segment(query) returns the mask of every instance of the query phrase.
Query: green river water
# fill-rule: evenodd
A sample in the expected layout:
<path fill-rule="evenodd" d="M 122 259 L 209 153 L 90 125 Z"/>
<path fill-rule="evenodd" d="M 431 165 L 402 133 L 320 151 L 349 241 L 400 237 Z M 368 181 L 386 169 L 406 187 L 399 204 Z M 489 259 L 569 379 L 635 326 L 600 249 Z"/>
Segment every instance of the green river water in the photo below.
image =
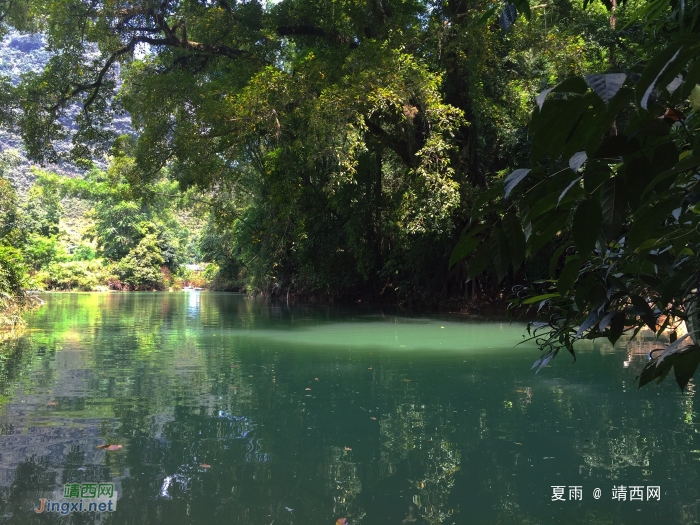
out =
<path fill-rule="evenodd" d="M 319 525 L 346 518 L 349 525 L 629 523 L 698 523 L 700 458 L 699 413 L 694 404 L 695 384 L 682 395 L 673 379 L 637 390 L 635 379 L 654 345 L 651 340 L 619 345 L 581 345 L 575 365 L 569 355 L 561 355 L 536 376 L 530 367 L 539 354 L 533 346 L 513 346 L 522 339 L 524 324 L 355 308 L 286 306 L 233 293 L 54 294 L 45 296 L 46 304 L 27 316 L 28 326 L 21 338 L 0 344 L 0 524 L 53 523 Z M 118 494 L 115 512 L 38 512 L 41 498 L 53 498 L 66 484 L 112 483 Z M 647 500 L 647 487 L 659 487 L 658 499 Z M 563 501 L 553 500 L 554 486 L 564 487 Z M 622 487 L 627 500 L 613 499 L 613 488 Z M 99 445 L 122 445 L 118 450 L 103 450 Z M 580 485 L 581 500 L 569 491 Z"/>

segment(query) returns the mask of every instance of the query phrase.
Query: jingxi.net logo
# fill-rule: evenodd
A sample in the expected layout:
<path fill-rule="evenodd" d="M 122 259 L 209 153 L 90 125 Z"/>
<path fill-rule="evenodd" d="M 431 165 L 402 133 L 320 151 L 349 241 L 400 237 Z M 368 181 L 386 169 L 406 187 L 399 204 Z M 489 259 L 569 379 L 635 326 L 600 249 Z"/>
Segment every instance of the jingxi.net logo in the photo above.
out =
<path fill-rule="evenodd" d="M 66 484 L 63 491 L 57 491 L 52 498 L 40 498 L 39 505 L 35 510 L 36 513 L 59 513 L 64 515 L 74 512 L 112 512 L 116 510 L 118 494 L 112 483 L 78 483 L 74 484 Z"/>

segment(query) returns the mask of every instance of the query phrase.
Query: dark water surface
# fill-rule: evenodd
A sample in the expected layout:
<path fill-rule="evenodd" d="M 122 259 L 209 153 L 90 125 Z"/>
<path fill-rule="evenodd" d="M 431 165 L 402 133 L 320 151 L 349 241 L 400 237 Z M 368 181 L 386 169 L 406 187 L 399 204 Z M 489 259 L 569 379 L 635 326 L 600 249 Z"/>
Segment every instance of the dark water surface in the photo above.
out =
<path fill-rule="evenodd" d="M 70 294 L 47 296 L 47 304 L 28 316 L 28 329 L 20 339 L 0 344 L 0 523 L 48 523 L 332 525 L 345 516 L 350 525 L 598 523 L 698 523 L 700 444 L 694 384 L 682 395 L 672 379 L 637 391 L 634 380 L 654 343 L 581 346 L 577 363 L 562 355 L 536 376 L 529 368 L 538 355 L 533 346 L 513 348 L 523 334 L 523 325 L 445 316 L 412 317 L 359 309 L 274 305 L 237 294 L 196 293 Z M 120 496 L 114 513 L 37 514 L 40 499 L 70 483 L 113 482 Z M 644 486 L 644 501 L 630 501 L 629 486 Z M 647 486 L 660 486 L 660 501 L 646 501 Z M 626 501 L 612 500 L 612 488 L 625 485 Z M 553 485 L 565 487 L 564 501 L 552 501 Z M 570 486 L 581 486 L 582 500 L 569 500 Z M 110 452 L 96 447 L 118 444 L 123 448 Z"/>

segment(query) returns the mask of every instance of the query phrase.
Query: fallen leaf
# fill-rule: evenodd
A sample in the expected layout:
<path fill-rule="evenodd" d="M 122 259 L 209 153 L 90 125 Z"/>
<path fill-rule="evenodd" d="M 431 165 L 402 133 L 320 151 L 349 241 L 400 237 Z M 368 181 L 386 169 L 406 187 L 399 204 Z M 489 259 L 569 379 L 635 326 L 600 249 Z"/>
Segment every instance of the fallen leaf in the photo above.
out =
<path fill-rule="evenodd" d="M 372 370 L 372 367 L 368 367 L 369 370 Z"/>
<path fill-rule="evenodd" d="M 348 522 L 347 521 L 345 518 L 341 518 L 336 521 L 336 525 L 347 525 Z"/>
<path fill-rule="evenodd" d="M 249 375 L 250 378 L 254 377 L 252 376 L 254 375 Z"/>
<path fill-rule="evenodd" d="M 49 402 L 48 405 L 54 406 L 59 404 L 56 402 Z"/>
<path fill-rule="evenodd" d="M 513 442 L 517 445 L 523 445 L 521 443 L 515 442 Z"/>
<path fill-rule="evenodd" d="M 96 447 L 99 449 L 103 449 L 107 450 L 114 451 L 118 450 L 122 448 L 122 445 L 100 445 Z"/>
<path fill-rule="evenodd" d="M 412 381 L 409 379 L 404 379 L 404 381 L 408 382 Z"/>
<path fill-rule="evenodd" d="M 352 449 L 346 446 L 344 447 L 345 449 L 345 451 L 351 451 Z"/>
<path fill-rule="evenodd" d="M 206 469 L 211 467 L 210 465 L 206 464 L 202 463 L 204 464 L 200 464 L 200 467 L 202 467 Z"/>
<path fill-rule="evenodd" d="M 320 378 L 315 378 L 316 381 L 320 380 L 318 379 Z"/>
<path fill-rule="evenodd" d="M 304 390 L 308 391 L 313 390 L 311 388 L 307 388 Z"/>
<path fill-rule="evenodd" d="M 371 417 L 370 419 L 374 420 L 378 419 L 376 417 Z"/>

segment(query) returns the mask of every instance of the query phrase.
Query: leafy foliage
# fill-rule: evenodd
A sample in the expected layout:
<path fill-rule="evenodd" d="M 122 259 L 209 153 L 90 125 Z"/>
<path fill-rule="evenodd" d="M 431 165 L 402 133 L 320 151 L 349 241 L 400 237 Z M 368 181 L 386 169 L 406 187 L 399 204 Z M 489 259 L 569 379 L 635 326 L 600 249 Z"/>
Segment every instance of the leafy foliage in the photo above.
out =
<path fill-rule="evenodd" d="M 681 345 L 678 337 L 682 321 L 687 321 L 692 339 L 697 341 L 697 291 L 700 262 L 697 255 L 700 248 L 698 194 L 700 157 L 698 148 L 700 120 L 688 99 L 700 78 L 700 45 L 690 23 L 685 31 L 681 23 L 677 36 L 655 48 L 642 68 L 626 72 L 567 79 L 544 93 L 531 119 L 532 169 L 518 169 L 504 181 L 505 196 L 512 199 L 485 200 L 473 209 L 471 223 L 454 253 L 465 256 L 464 239 L 469 239 L 469 253 L 487 245 L 500 281 L 505 277 L 502 247 L 496 240 L 506 222 L 526 235 L 527 256 L 531 258 L 548 242 L 559 246 L 550 263 L 550 278 L 515 287 L 517 295 L 508 308 L 512 311 L 522 306 L 534 308 L 548 320 L 544 323 L 530 323 L 528 330 L 545 353 L 534 365 L 544 367 L 563 347 L 574 355 L 575 340 L 607 337 L 613 345 L 625 333 L 637 334 L 644 326 L 660 337 L 669 328 L 673 344 L 652 359 L 640 376 L 640 387 L 654 379 L 663 380 L 673 366 L 678 383 L 683 389 L 697 367 L 699 347 Z M 515 272 L 520 259 L 511 257 L 510 265 Z M 560 159 L 570 166 L 560 168 Z"/>

